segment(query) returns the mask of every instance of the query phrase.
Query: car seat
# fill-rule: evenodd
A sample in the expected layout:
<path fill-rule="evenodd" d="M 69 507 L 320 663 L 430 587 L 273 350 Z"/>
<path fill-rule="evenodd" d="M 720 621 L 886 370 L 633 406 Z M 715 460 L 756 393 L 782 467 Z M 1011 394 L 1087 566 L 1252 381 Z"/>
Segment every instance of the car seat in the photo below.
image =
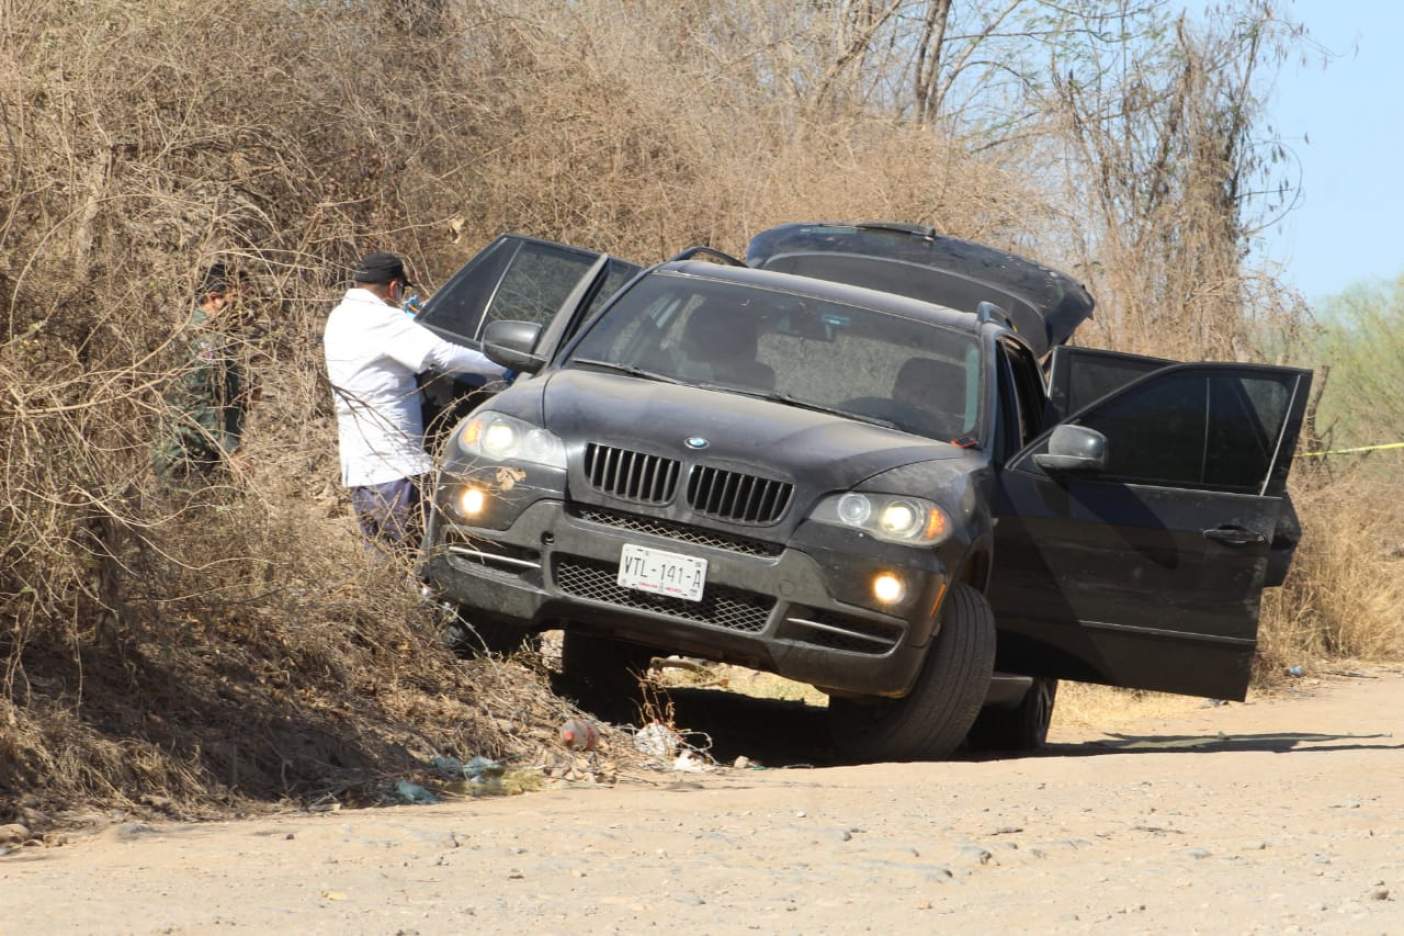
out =
<path fill-rule="evenodd" d="M 683 330 L 678 346 L 681 357 L 677 370 L 678 375 L 683 378 L 737 385 L 744 388 L 768 391 L 775 389 L 776 377 L 773 369 L 757 360 L 759 345 L 759 322 L 754 314 L 717 303 L 705 303 L 693 309 Z"/>
<path fill-rule="evenodd" d="M 912 357 L 902 365 L 895 380 L 892 395 L 893 401 L 900 407 L 911 412 L 923 433 L 935 437 L 949 437 L 959 432 L 966 411 L 967 375 L 964 366 L 944 360 L 924 357 Z"/>

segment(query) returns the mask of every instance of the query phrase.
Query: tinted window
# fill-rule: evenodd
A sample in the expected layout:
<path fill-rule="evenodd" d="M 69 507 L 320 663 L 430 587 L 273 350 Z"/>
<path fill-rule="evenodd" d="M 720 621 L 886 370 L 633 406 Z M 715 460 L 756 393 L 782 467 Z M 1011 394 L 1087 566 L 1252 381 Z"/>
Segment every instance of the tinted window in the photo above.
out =
<path fill-rule="evenodd" d="M 1173 362 L 1152 358 L 1092 350 L 1060 348 L 1056 352 L 1051 395 L 1057 410 L 1065 416 L 1073 413 L 1149 373 L 1169 365 Z"/>
<path fill-rule="evenodd" d="M 1205 462 L 1205 480 L 1208 484 L 1252 488 L 1260 486 L 1274 455 L 1282 424 L 1291 401 L 1291 386 L 1285 381 L 1262 379 L 1249 380 L 1224 377 L 1210 381 L 1210 432 Z"/>
<path fill-rule="evenodd" d="M 889 424 L 914 433 L 945 440 L 976 433 L 979 416 L 980 353 L 973 335 L 878 311 L 793 294 L 688 276 L 656 273 L 636 283 L 592 324 L 567 363 L 593 360 L 633 366 L 685 382 L 758 395 L 781 395 Z"/>
<path fill-rule="evenodd" d="M 1256 492 L 1267 477 L 1291 401 L 1294 376 L 1248 371 L 1211 372 L 1188 369 L 1153 378 L 1096 408 L 1077 421 L 1104 434 L 1108 440 L 1108 476 L 1142 483 L 1175 486 L 1205 487 Z"/>
<path fill-rule="evenodd" d="M 417 320 L 423 324 L 444 330 L 464 339 L 474 339 L 478 333 L 483 311 L 490 299 L 503 272 L 515 253 L 518 242 L 515 238 L 500 238 L 478 253 L 446 283 L 431 296 Z"/>
<path fill-rule="evenodd" d="M 1196 484 L 1202 480 L 1207 424 L 1207 380 L 1201 375 L 1185 375 L 1151 383 L 1135 392 L 1116 399 L 1080 420 L 1082 424 L 1103 433 L 1108 439 L 1108 475 L 1147 482 L 1173 485 Z"/>
<path fill-rule="evenodd" d="M 553 244 L 532 242 L 516 236 L 504 236 L 480 252 L 431 297 L 418 321 L 470 341 L 475 340 L 487 322 L 504 319 L 529 321 L 544 324 L 557 312 L 573 288 L 599 256 L 592 252 Z"/>
<path fill-rule="evenodd" d="M 1010 369 L 1013 385 L 1021 415 L 1022 432 L 1020 446 L 1028 443 L 1042 431 L 1047 399 L 1044 385 L 1037 363 L 1029 352 L 1020 345 L 1012 341 L 1002 340 L 1000 344 L 1001 354 L 1006 356 Z"/>
<path fill-rule="evenodd" d="M 1016 381 L 1006 349 L 1001 347 L 997 353 L 998 369 L 997 377 L 1001 417 L 1003 421 L 1002 432 L 1002 441 L 1003 449 L 1000 457 L 1008 457 L 1019 450 L 1029 436 L 1029 422 L 1023 405 L 1020 399 Z"/>
<path fill-rule="evenodd" d="M 582 321 L 586 321 L 598 311 L 608 299 L 614 295 L 629 279 L 639 272 L 640 266 L 615 259 L 611 259 L 608 263 L 604 282 L 583 313 Z"/>
<path fill-rule="evenodd" d="M 594 254 L 545 244 L 524 243 L 502 279 L 486 313 L 484 324 L 499 320 L 517 320 L 544 324 L 554 316 L 577 283 L 598 257 Z"/>

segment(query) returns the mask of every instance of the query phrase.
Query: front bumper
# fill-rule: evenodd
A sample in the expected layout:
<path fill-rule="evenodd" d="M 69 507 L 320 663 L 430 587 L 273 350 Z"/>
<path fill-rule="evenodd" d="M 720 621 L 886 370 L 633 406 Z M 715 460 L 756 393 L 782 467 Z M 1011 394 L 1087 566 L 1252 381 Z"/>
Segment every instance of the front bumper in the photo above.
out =
<path fill-rule="evenodd" d="M 506 530 L 479 530 L 453 524 L 436 508 L 426 540 L 425 575 L 438 590 L 463 607 L 470 620 L 475 612 L 529 628 L 576 627 L 665 650 L 762 669 L 837 692 L 870 695 L 901 695 L 910 689 L 923 662 L 947 579 L 947 563 L 939 553 L 866 541 L 860 553 L 845 553 L 841 539 L 780 547 L 727 533 L 614 510 L 540 499 L 526 508 Z M 626 542 L 705 558 L 708 562 L 706 589 L 700 603 L 655 596 L 617 585 L 621 548 Z M 908 583 L 908 596 L 896 614 L 883 613 L 834 598 L 865 592 L 874 568 L 898 569 Z"/>

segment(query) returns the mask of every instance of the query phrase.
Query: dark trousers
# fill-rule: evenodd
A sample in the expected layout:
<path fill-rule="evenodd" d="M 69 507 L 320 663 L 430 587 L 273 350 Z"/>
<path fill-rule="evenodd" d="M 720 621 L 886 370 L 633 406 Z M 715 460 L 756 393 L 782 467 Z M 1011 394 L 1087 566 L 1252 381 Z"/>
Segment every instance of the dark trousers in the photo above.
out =
<path fill-rule="evenodd" d="M 381 484 L 350 488 L 352 505 L 362 532 L 369 546 L 416 548 L 419 535 L 419 526 L 417 521 L 419 490 L 416 478 L 405 478 Z"/>

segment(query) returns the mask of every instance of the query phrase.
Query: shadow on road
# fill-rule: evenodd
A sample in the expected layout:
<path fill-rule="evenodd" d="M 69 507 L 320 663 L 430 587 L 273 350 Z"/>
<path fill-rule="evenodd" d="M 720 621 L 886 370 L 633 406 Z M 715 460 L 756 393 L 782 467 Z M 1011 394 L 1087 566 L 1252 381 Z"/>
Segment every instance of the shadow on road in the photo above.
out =
<path fill-rule="evenodd" d="M 845 763 L 834 750 L 827 730 L 825 709 L 801 702 L 758 698 L 720 689 L 674 688 L 667 692 L 674 705 L 676 726 L 698 734 L 689 739 L 700 746 L 710 741 L 710 754 L 720 763 L 730 763 L 739 755 L 769 767 L 796 766 L 835 766 Z M 1054 743 L 1033 754 L 998 753 L 966 755 L 967 759 L 982 761 L 1011 759 L 1019 757 L 1078 757 L 1146 753 L 1196 753 L 1247 752 L 1292 753 L 1356 750 L 1401 750 L 1404 746 L 1388 734 L 1347 735 L 1292 732 L 1251 734 L 1153 735 L 1110 734 L 1101 738 L 1075 743 Z"/>
<path fill-rule="evenodd" d="M 1263 752 L 1270 753 L 1339 751 L 1356 750 L 1404 750 L 1404 743 L 1382 743 L 1394 739 L 1392 734 L 1345 735 L 1291 732 L 1287 733 L 1189 735 L 1135 735 L 1109 734 L 1104 738 L 1073 744 L 1051 744 L 1040 754 L 1047 756 L 1081 756 L 1115 753 L 1175 753 Z"/>
<path fill-rule="evenodd" d="M 681 728 L 706 734 L 713 745 L 710 753 L 719 763 L 730 763 L 739 755 L 769 767 L 792 766 L 831 766 L 839 762 L 830 742 L 824 708 L 799 702 L 757 698 L 719 689 L 674 689 L 667 691 L 675 707 L 675 723 Z"/>

